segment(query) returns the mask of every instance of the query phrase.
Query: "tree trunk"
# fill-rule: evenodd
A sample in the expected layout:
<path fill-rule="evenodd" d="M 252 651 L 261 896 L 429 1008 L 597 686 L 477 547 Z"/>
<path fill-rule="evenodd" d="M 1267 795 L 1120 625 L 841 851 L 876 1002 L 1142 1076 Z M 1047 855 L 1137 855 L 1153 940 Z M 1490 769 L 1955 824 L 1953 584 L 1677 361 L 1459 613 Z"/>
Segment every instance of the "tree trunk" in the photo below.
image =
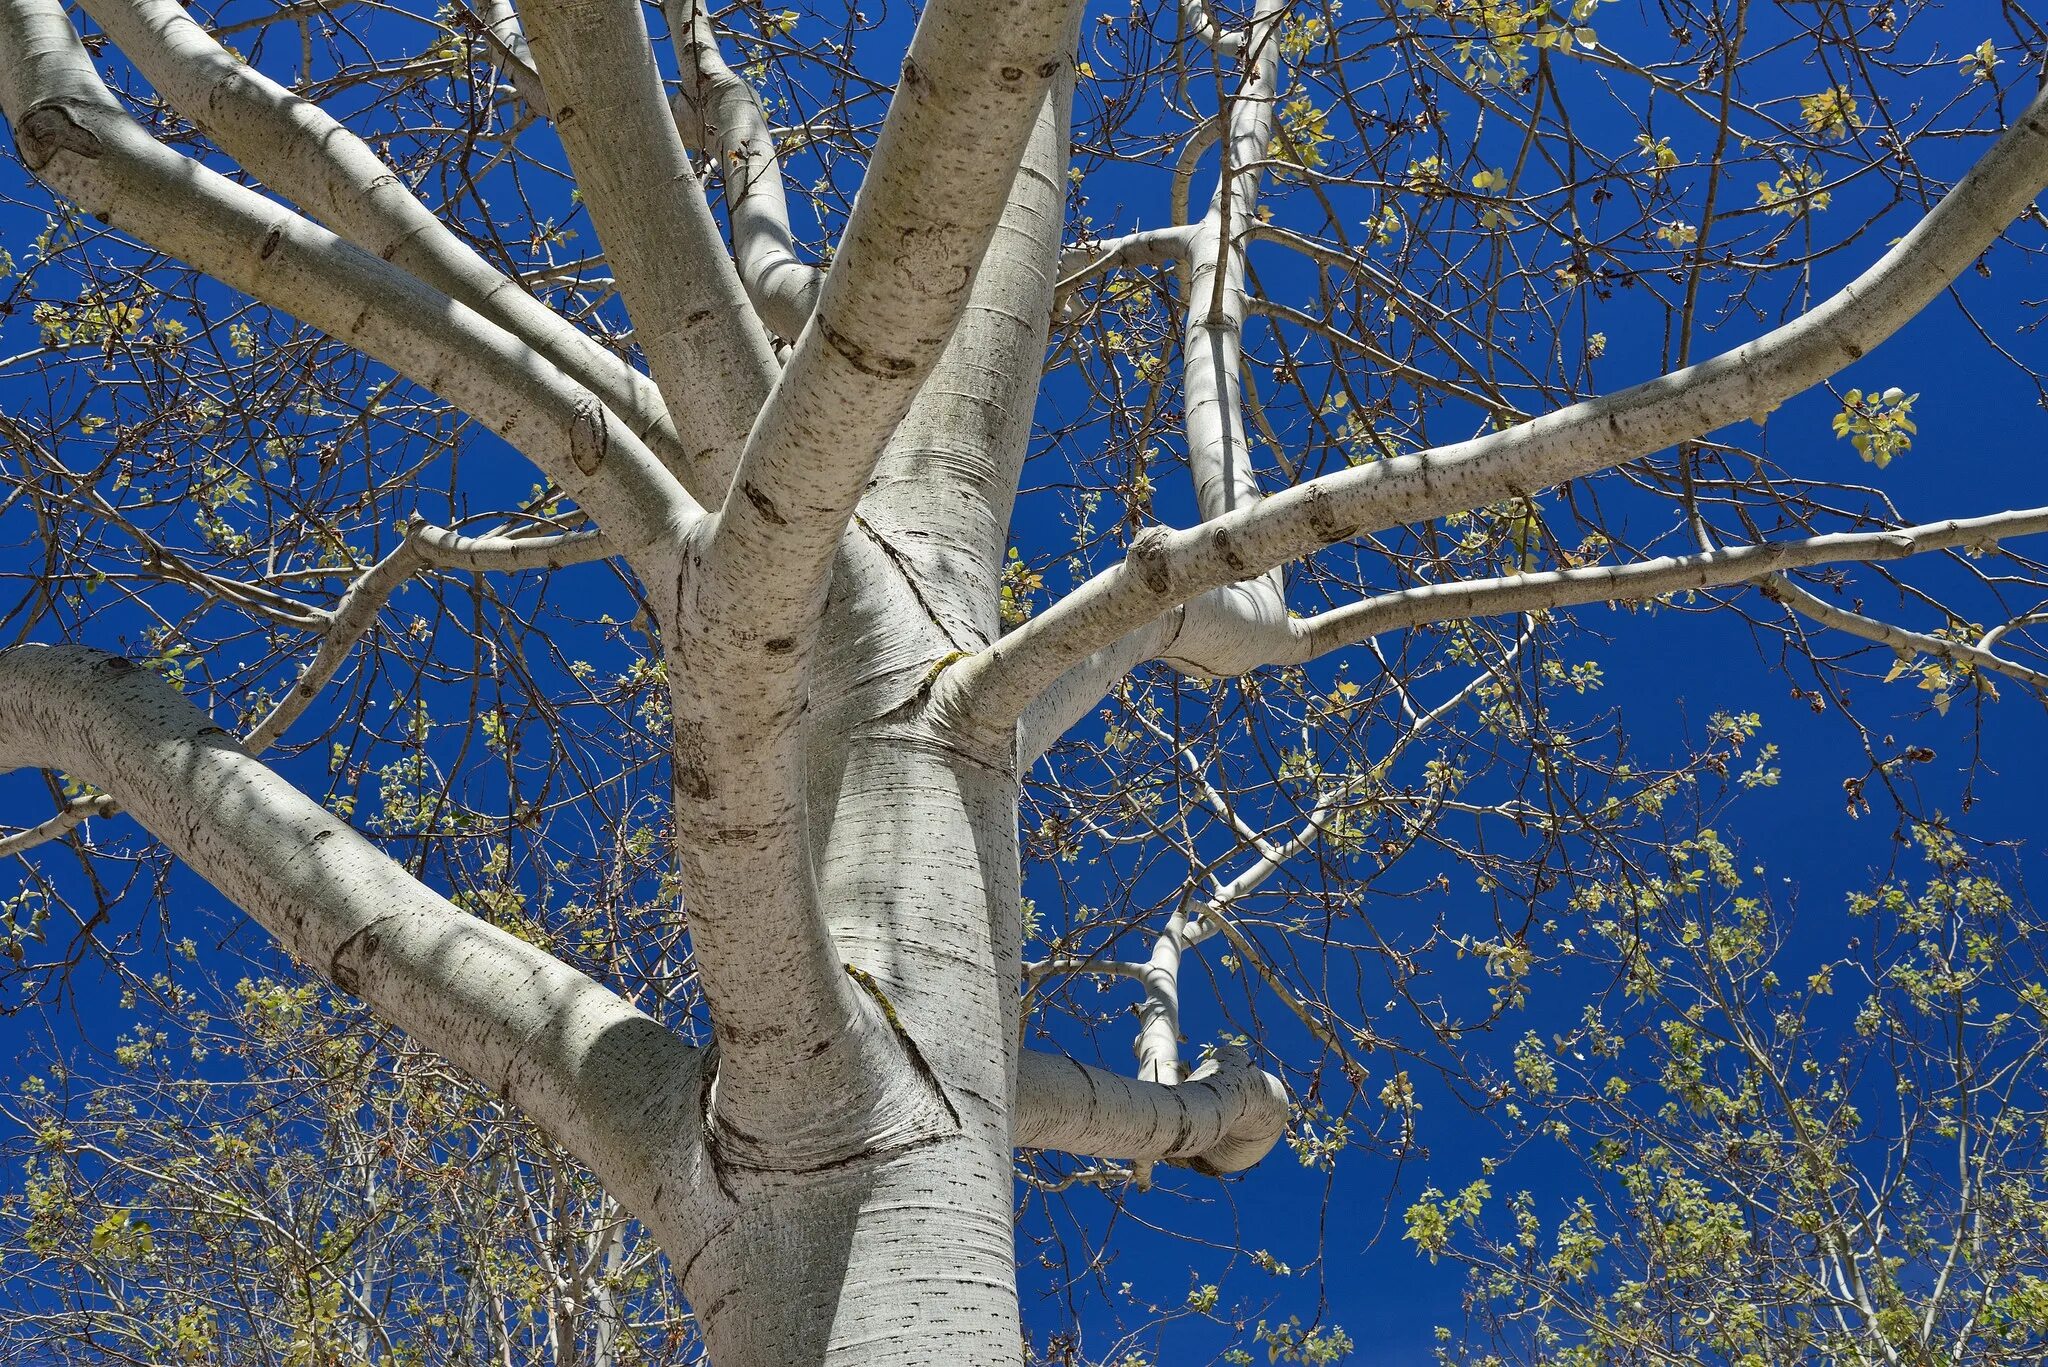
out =
<path fill-rule="evenodd" d="M 766 1172 L 713 1157 L 720 1183 L 733 1198 L 739 1214 L 678 1266 L 717 1367 L 787 1367 L 791 1364 L 1015 1364 L 1021 1359 L 1012 1227 L 1011 1100 L 1015 1093 L 1018 943 L 1017 783 L 1005 764 L 968 752 L 927 725 L 880 718 L 857 729 L 829 771 L 836 783 L 816 834 L 820 891 L 851 973 L 880 1000 L 911 1061 L 942 1092 L 949 1115 L 936 1135 L 868 1147 L 850 1157 L 803 1171 Z"/>

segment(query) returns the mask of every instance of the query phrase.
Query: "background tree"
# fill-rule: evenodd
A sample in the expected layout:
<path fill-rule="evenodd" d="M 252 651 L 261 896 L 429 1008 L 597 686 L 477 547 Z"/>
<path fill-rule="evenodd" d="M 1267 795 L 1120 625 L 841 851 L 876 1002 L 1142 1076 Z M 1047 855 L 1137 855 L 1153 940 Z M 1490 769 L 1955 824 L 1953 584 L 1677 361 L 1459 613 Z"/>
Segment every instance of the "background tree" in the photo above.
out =
<path fill-rule="evenodd" d="M 686 1358 L 695 1340 L 653 1245 L 581 1169 L 498 1103 L 316 984 L 258 975 L 226 987 L 159 981 L 140 1019 L 101 1067 L 81 1072 L 54 1060 L 22 1079 L 8 1106 L 27 1180 L 0 1210 L 7 1232 L 7 1287 L 0 1361 L 169 1364 L 528 1363 L 565 1367 L 616 1367 Z"/>
<path fill-rule="evenodd" d="M 1531 1191 L 1495 1193 L 1485 1175 L 1452 1194 L 1432 1188 L 1406 1212 L 1407 1237 L 1430 1255 L 1466 1265 L 1471 1323 L 1449 1361 L 1662 1362 L 2020 1363 L 2038 1360 L 2048 1339 L 2048 1264 L 2041 1219 L 2043 993 L 2040 924 L 1949 830 L 1920 825 L 1916 873 L 1847 897 L 1848 943 L 1813 947 L 1712 830 L 1673 846 L 1673 874 L 1623 891 L 1594 924 L 1595 953 L 1630 984 L 1625 993 L 1587 1008 L 1577 1028 L 1551 1038 L 1530 1031 L 1515 1048 L 1515 1094 L 1532 1143 L 1575 1150 L 1600 1181 L 1558 1221 L 1544 1218 Z"/>
<path fill-rule="evenodd" d="M 6 527 L 21 550 L 0 671 L 0 767 L 38 769 L 51 800 L 3 849 L 34 854 L 8 924 L 24 990 L 104 952 L 155 954 L 133 909 L 186 899 L 150 845 L 99 819 L 124 812 L 305 965 L 537 1124 L 666 1250 L 714 1363 L 997 1362 L 1018 1358 L 1013 1150 L 1026 1149 L 1025 1201 L 1146 1190 L 1164 1161 L 1218 1174 L 1252 1167 L 1282 1136 L 1312 1170 L 1352 1150 L 1420 1162 L 1426 1117 L 1473 1113 L 1515 1128 L 1516 1048 L 1564 995 L 1591 1001 L 1574 918 L 1647 896 L 1725 794 L 1779 783 L 1779 752 L 1746 707 L 1646 745 L 1598 700 L 1605 669 L 1576 607 L 1734 614 L 1862 753 L 1846 805 L 1939 830 L 1919 784 L 1934 748 L 1859 717 L 1871 690 L 1982 726 L 2000 685 L 2038 695 L 2044 572 L 2013 543 L 2048 529 L 2021 469 L 1908 516 L 1894 498 L 1929 405 L 1881 342 L 1934 310 L 2026 381 L 2023 294 L 1998 283 L 2038 251 L 2048 108 L 2034 93 L 2043 29 L 2016 3 L 1964 40 L 1917 5 L 1451 3 L 1105 10 L 936 1 L 916 15 L 585 0 L 419 12 L 383 5 L 187 10 L 166 0 L 0 0 L 0 95 L 22 165 L 61 199 L 9 248 L 10 304 L 40 335 L 10 361 Z M 1327 1361 L 1346 1335 L 1197 1284 L 1154 1316 L 1218 1321 L 1233 1352 Z M 1130 1357 L 1144 1346 L 1060 1333 L 1039 1346 L 1053 1361 Z M 1892 1343 L 1888 1303 L 1852 1300 L 1844 1341 Z M 1084 1061 L 1109 1024 L 1138 1043 L 1136 1077 Z"/>

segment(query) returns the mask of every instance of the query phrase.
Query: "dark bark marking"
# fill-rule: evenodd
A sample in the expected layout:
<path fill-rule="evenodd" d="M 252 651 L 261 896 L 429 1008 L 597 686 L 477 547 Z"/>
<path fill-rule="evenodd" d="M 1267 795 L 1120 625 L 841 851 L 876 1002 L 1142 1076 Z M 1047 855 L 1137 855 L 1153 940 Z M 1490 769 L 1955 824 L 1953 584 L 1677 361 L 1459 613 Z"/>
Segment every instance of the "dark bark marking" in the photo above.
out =
<path fill-rule="evenodd" d="M 741 493 L 762 519 L 770 524 L 778 527 L 787 525 L 787 519 L 782 515 L 771 497 L 752 483 L 748 482 L 741 485 Z"/>
<path fill-rule="evenodd" d="M 816 319 L 816 324 L 825 339 L 839 355 L 861 372 L 879 379 L 891 380 L 900 379 L 914 372 L 919 365 L 915 360 L 888 356 L 873 355 L 858 342 L 833 328 L 821 314 Z M 967 273 L 971 278 L 972 268 L 968 267 Z"/>
<path fill-rule="evenodd" d="M 570 453 L 575 466 L 586 475 L 595 475 L 608 453 L 609 439 L 607 415 L 603 407 L 593 398 L 586 397 L 576 405 L 570 428 Z"/>

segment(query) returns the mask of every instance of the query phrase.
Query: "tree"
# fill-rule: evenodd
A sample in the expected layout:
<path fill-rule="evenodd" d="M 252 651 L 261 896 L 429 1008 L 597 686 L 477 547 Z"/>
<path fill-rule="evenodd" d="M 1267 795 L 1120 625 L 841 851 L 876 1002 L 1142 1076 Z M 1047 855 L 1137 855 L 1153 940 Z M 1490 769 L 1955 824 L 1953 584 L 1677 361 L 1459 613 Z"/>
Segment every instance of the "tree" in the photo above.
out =
<path fill-rule="evenodd" d="M 2042 30 L 2009 3 L 2004 37 L 1949 54 L 1901 7 L 1672 6 L 1654 21 L 1588 0 L 1106 11 L 932 0 L 910 34 L 859 12 L 670 7 L 653 29 L 632 0 L 404 11 L 289 6 L 207 26 L 170 0 L 86 0 L 86 38 L 56 0 L 3 0 L 0 95 L 22 164 L 64 201 L 11 267 L 34 298 L 43 400 L 9 420 L 11 508 L 36 559 L 10 629 L 48 643 L 132 634 L 145 667 L 87 644 L 17 645 L 0 657 L 0 768 L 40 767 L 64 805 L 7 853 L 124 812 L 318 974 L 526 1115 L 665 1249 L 715 1364 L 1017 1361 L 1012 1151 L 1051 1153 L 1026 1186 L 1152 1180 L 1156 1163 L 1241 1172 L 1283 1137 L 1310 1163 L 1366 1139 L 1411 1155 L 1425 1067 L 1482 1110 L 1507 1095 L 1481 1045 L 1526 1002 L 1546 906 L 1643 880 L 1664 805 L 1728 777 L 1776 781 L 1747 714 L 1716 715 L 1696 751 L 1660 764 L 1571 702 L 1599 686 L 1567 610 L 1610 601 L 1748 610 L 1837 706 L 1868 642 L 1943 709 L 1990 704 L 1995 674 L 2037 693 L 2040 568 L 2000 543 L 2048 530 L 2048 510 L 1961 506 L 1909 523 L 1879 487 L 1779 465 L 1739 430 L 1836 375 L 1835 436 L 1876 472 L 1909 452 L 1919 397 L 1857 365 L 1992 259 L 2048 181 L 2048 102 L 2022 97 Z M 26 973 L 79 959 L 120 901 L 87 867 L 30 879 L 11 924 Z M 1455 868 L 1492 927 L 1424 920 L 1481 975 L 1450 996 L 1374 928 L 1369 900 L 1447 890 Z M 1217 967 L 1293 1019 L 1183 1058 L 1184 978 L 1213 939 Z M 1098 1016 L 1077 981 L 1138 989 L 1137 1077 L 1069 1057 Z M 1665 328 L 1665 355 L 1623 335 L 1625 386 L 1588 398 L 1610 342 L 1590 314 L 1626 288 L 1613 327 Z M 1912 808 L 1905 751 L 1852 719 L 1872 767 L 1852 783 Z M 1255 1331 L 1273 1355 L 1327 1361 L 1339 1338 L 1289 1322 Z M 1388 1018 L 1339 1004 L 1383 950 Z M 1696 360 L 1711 322 L 1754 336 Z M 1805 295 L 1850 256 L 1867 265 L 1832 293 Z M 1063 903 L 1024 896 L 1023 856 Z M 1038 513 L 1012 516 L 1030 455 Z M 67 955 L 29 959 L 68 915 Z M 1313 1057 L 1279 1078 L 1291 1031 Z M 1900 622 L 1864 600 L 1894 584 Z"/>
<path fill-rule="evenodd" d="M 154 1023 L 124 1036 L 106 1067 L 82 1071 L 47 1058 L 8 1104 L 28 1176 L 21 1193 L 0 1206 L 8 1242 L 2 1361 L 159 1364 L 532 1363 L 556 1367 L 620 1367 L 675 1358 L 694 1339 L 650 1243 L 575 1163 L 429 1055 L 407 1047 L 319 986 L 257 974 L 234 984 L 155 982 Z"/>

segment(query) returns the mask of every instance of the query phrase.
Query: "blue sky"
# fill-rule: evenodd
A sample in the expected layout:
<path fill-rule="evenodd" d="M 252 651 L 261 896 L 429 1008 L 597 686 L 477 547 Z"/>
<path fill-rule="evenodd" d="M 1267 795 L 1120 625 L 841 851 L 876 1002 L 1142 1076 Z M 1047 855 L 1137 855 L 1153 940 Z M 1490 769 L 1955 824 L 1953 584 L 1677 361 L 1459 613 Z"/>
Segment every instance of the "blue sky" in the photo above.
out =
<path fill-rule="evenodd" d="M 1284 1148 L 1252 1174 L 1220 1184 L 1175 1173 L 1114 1215 L 1092 1194 L 1073 1203 L 1115 1254 L 1076 1291 L 1092 1354 L 1183 1300 L 1191 1284 L 1218 1280 L 1233 1250 L 1265 1249 L 1302 1273 L 1280 1278 L 1239 1266 L 1224 1294 L 1259 1315 L 1335 1321 L 1352 1334 L 1360 1363 L 1410 1363 L 1426 1358 L 1435 1325 L 1457 1322 L 1458 1274 L 1420 1258 L 1399 1239 L 1400 1211 L 1427 1183 L 1459 1187 L 1500 1144 L 1495 1122 L 1458 1119 L 1448 1097 L 1426 1098 L 1425 1152 L 1398 1166 L 1371 1152 L 1347 1156 L 1332 1175 L 1298 1164 Z M 1578 612 L 1580 657 L 1598 660 L 1607 680 L 1584 717 L 1618 713 L 1635 755 L 1676 759 L 1718 710 L 1756 711 L 1779 750 L 1784 782 L 1740 796 L 1716 822 L 1798 910 L 1799 939 L 1821 953 L 1843 936 L 1842 897 L 1884 876 L 1900 855 L 1899 825 L 1883 804 L 1860 818 L 1846 808 L 1842 785 L 1870 768 L 1853 730 L 1833 707 L 1819 713 L 1793 691 L 1814 686 L 1804 665 L 1732 612 L 1621 613 L 1592 607 Z M 1760 443 L 1781 466 L 1810 478 L 1879 485 L 1913 521 L 2048 503 L 2048 420 L 2037 385 L 1990 349 L 1977 325 L 2017 357 L 2048 369 L 2036 326 L 2048 287 L 2032 258 L 2007 249 L 1837 382 L 1872 389 L 1895 385 L 1921 394 L 1913 450 L 1878 475 L 1828 430 L 1837 400 L 1816 391 L 1773 414 Z M 2039 880 L 2043 823 L 2037 767 L 2048 754 L 2048 717 L 2020 685 L 2001 685 L 2001 701 L 1935 714 L 1910 678 L 1892 682 L 1847 678 L 1856 710 L 1873 732 L 1930 747 L 1936 758 L 1911 768 L 1917 815 L 1947 814 L 1977 841 L 2011 844 L 2019 877 Z M 585 569 L 546 589 L 526 582 L 491 609 L 505 631 L 621 671 L 633 655 L 632 598 L 613 575 Z M 62 999 L 50 996 L 0 1020 L 0 1050 L 18 1055 L 53 1033 L 62 1049 L 107 1048 L 127 1020 L 113 1008 L 109 982 L 88 963 Z M 1643 292 L 1620 291 L 1585 323 L 1610 339 L 1593 384 L 1609 390 L 1658 372 L 1670 351 L 1662 310 Z M 1089 204 L 1101 230 L 1162 222 L 1159 173 L 1132 172 L 1127 180 L 1090 183 Z M 420 505 L 430 517 L 503 506 L 505 481 L 481 469 L 433 466 Z M 1812 267 L 1803 295 L 1818 299 L 1863 268 L 1911 218 L 1908 205 Z M 21 262 L 46 220 L 14 163 L 0 168 L 0 243 Z M 215 941 L 233 924 L 204 889 L 182 874 L 170 883 L 170 933 Z M 453 755 L 475 710 L 463 687 L 421 675 L 405 685 L 443 724 L 435 754 Z M 1919 41 L 1953 56 L 1988 33 L 1988 6 L 1958 4 L 1922 15 Z M 1057 498 L 1025 502 L 1014 538 L 1031 555 L 1063 556 L 1068 532 Z M 1584 140 L 1626 146 L 1641 112 L 1623 95 L 1592 103 Z M 11 827 L 41 819 L 50 802 L 36 777 L 0 778 L 0 821 Z M 40 563 L 25 511 L 0 512 L 0 569 L 20 575 Z M 1798 52 L 1790 50 L 1758 69 L 1759 96 L 1798 96 L 1814 82 Z M 1202 990 L 1189 992 L 1185 1032 L 1193 1045 L 1244 1027 Z M 1214 1326 L 1184 1322 L 1165 1331 L 1166 1360 L 1202 1362 L 1222 1348 Z M 1040 1339 L 1064 1319 L 1047 1277 L 1026 1269 L 1026 1315 Z M 37 383 L 0 371 L 0 404 L 25 418 L 56 412 Z M 1531 1155 L 1512 1179 L 1561 1204 L 1576 1180 Z M 1735 344 L 1768 324 L 1740 314 L 1696 336 L 1695 358 Z M 1602 13 L 1602 36 L 1610 45 L 1658 38 L 1625 4 Z M 143 625 L 138 614 L 109 609 L 95 621 L 95 643 L 132 646 Z M 319 744 L 280 765 L 316 792 L 329 784 L 328 753 Z M 1309 1050 L 1298 1029 L 1251 993 L 1276 1052 Z M 33 346 L 34 328 L 21 301 L 0 323 L 0 350 L 10 355 Z M 155 917 L 136 891 L 109 932 L 151 938 Z M 900 42 L 904 13 L 889 13 L 859 44 L 864 58 Z M 1954 173 L 1982 141 L 1958 140 L 1924 151 L 1937 172 Z M 1532 1009 L 1528 1024 L 1570 1019 L 1577 1003 L 1563 987 Z M 1840 220 L 1881 205 L 1880 194 L 1846 188 L 1834 212 Z M 1052 906 L 1061 898 L 1047 869 L 1031 869 L 1026 892 Z M 66 383 L 65 402 L 94 404 L 96 375 L 81 372 Z M 1742 281 L 1721 275 L 1708 286 L 1708 320 Z M 355 529 L 372 539 L 405 509 L 380 508 Z M 1372 666 L 1356 654 L 1317 666 L 1319 678 Z M 1162 515 L 1185 515 L 1185 491 L 1161 490 Z M 1873 594 L 1872 609 L 1912 620 L 1913 607 Z M 306 727 L 317 735 L 349 704 L 346 695 Z M 64 855 L 48 847 L 34 858 L 61 880 Z M 1281 291 L 1296 279 L 1285 265 L 1268 267 L 1268 286 Z M 1048 1228 L 1036 1203 L 1023 1231 L 1027 1244 Z M 1125 1067 L 1115 1030 L 1103 1033 L 1105 1059 Z M 1704 173 L 1691 173 L 1677 199 L 1704 193 Z M 1480 164 L 1494 159 L 1496 131 L 1482 132 Z M 1081 402 L 1055 383 L 1049 410 Z M 245 641 L 231 653 L 244 664 L 265 652 Z M 1860 668 L 1881 677 L 1887 661 L 1876 651 Z M 369 741 L 362 756 L 373 765 L 389 755 Z M 1059 473 L 1059 456 L 1047 455 L 1033 469 Z M 1753 594 L 1745 605 L 1764 618 L 1773 611 Z M 12 894 L 12 871 L 0 871 L 0 898 Z M 2039 248 L 2038 225 L 2020 235 Z M 1854 643 L 1822 636 L 1831 651 Z"/>

